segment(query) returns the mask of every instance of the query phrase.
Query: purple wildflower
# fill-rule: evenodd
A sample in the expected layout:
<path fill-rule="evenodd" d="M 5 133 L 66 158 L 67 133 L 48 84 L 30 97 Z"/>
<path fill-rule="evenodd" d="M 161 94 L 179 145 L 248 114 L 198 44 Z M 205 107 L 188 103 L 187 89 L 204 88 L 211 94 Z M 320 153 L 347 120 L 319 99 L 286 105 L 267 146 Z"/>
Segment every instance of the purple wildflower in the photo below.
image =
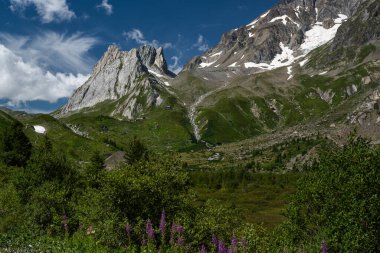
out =
<path fill-rule="evenodd" d="M 284 253 L 288 252 L 286 251 L 286 247 L 284 247 L 283 252 Z"/>
<path fill-rule="evenodd" d="M 327 243 L 324 239 L 322 242 L 321 248 L 321 252 L 324 253 L 328 253 L 329 250 L 328 247 Z"/>
<path fill-rule="evenodd" d="M 144 239 L 143 239 L 141 244 L 143 245 L 141 246 L 146 246 L 147 245 L 147 241 Z"/>
<path fill-rule="evenodd" d="M 218 249 L 218 253 L 225 253 L 226 252 L 226 248 L 222 240 L 219 240 Z"/>
<path fill-rule="evenodd" d="M 170 242 L 169 240 L 170 245 L 173 245 L 175 232 L 176 232 L 176 225 L 173 221 L 171 228 Z"/>
<path fill-rule="evenodd" d="M 203 245 L 202 245 L 200 253 L 207 253 L 206 250 L 205 246 Z"/>
<path fill-rule="evenodd" d="M 214 248 L 217 248 L 218 244 L 218 240 L 216 236 L 214 234 L 212 237 L 212 246 L 213 244 Z"/>
<path fill-rule="evenodd" d="M 184 240 L 182 236 L 179 236 L 177 242 L 178 246 L 181 247 L 183 246 Z"/>
<path fill-rule="evenodd" d="M 182 226 L 181 225 L 177 225 L 176 228 L 176 230 L 178 234 L 182 234 L 184 230 Z"/>
<path fill-rule="evenodd" d="M 146 232 L 148 239 L 149 240 L 154 241 L 155 237 L 155 234 L 152 223 L 151 223 L 150 219 L 148 219 L 146 225 Z"/>
<path fill-rule="evenodd" d="M 238 241 L 236 237 L 234 235 L 231 240 L 231 247 L 234 252 L 237 251 L 238 245 Z"/>
<path fill-rule="evenodd" d="M 228 248 L 227 253 L 235 253 L 235 252 L 232 248 Z"/>
<path fill-rule="evenodd" d="M 166 214 L 164 209 L 161 214 L 159 229 L 163 238 L 165 237 L 166 227 Z"/>

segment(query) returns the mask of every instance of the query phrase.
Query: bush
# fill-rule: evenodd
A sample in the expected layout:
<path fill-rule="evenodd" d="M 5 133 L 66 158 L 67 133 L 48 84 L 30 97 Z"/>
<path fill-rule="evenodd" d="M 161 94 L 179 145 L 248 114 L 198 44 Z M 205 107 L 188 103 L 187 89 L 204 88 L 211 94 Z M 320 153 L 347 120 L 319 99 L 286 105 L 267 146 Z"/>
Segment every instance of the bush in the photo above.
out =
<path fill-rule="evenodd" d="M 380 252 L 380 153 L 379 149 L 372 148 L 367 140 L 351 136 L 349 141 L 342 151 L 329 152 L 322 155 L 320 161 L 305 178 L 301 180 L 298 190 L 289 206 L 288 215 L 290 223 L 289 227 L 292 232 L 290 237 L 294 243 L 298 243 L 312 240 L 317 241 L 326 240 L 334 252 Z"/>

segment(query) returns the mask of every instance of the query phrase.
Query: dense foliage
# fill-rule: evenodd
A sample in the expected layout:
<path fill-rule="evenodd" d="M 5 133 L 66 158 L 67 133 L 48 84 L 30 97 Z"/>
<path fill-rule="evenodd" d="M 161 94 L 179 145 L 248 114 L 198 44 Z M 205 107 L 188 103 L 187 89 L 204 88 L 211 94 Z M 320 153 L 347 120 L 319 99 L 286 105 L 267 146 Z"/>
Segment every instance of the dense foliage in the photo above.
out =
<path fill-rule="evenodd" d="M 329 252 L 378 252 L 380 248 L 379 235 L 380 151 L 370 146 L 366 140 L 352 137 L 344 148 L 326 152 L 312 168 L 302 173 L 298 189 L 293 196 L 287 212 L 288 220 L 272 230 L 256 224 L 243 224 L 239 210 L 232 205 L 211 199 L 197 204 L 193 189 L 202 185 L 208 185 L 216 190 L 231 189 L 245 189 L 248 184 L 258 184 L 260 180 L 269 180 L 274 185 L 287 183 L 288 175 L 279 177 L 274 174 L 266 176 L 245 168 L 211 172 L 194 172 L 190 175 L 180 161 L 173 156 L 149 154 L 145 145 L 135 138 L 130 145 L 129 157 L 135 157 L 128 164 L 109 171 L 103 169 L 103 158 L 99 153 L 95 153 L 90 163 L 82 164 L 69 162 L 62 153 L 55 150 L 46 136 L 40 145 L 33 148 L 30 157 L 26 156 L 24 164 L 8 163 L 5 158 L 0 165 L 0 250 L 36 252 L 224 252 Z M 21 133 L 22 129 L 17 134 L 7 136 L 16 142 L 28 143 Z M 24 150 L 15 148 L 15 151 L 25 154 Z M 2 155 L 9 154 L 2 149 Z"/>

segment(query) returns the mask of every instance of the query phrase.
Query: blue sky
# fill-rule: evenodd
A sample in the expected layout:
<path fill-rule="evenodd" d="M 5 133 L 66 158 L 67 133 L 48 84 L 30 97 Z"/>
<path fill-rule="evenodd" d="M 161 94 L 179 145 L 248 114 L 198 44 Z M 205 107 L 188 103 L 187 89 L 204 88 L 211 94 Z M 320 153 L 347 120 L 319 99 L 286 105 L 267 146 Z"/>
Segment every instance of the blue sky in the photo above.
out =
<path fill-rule="evenodd" d="M 120 0 L 0 0 L 0 105 L 35 112 L 46 112 L 54 110 L 63 105 L 74 90 L 84 82 L 90 73 L 93 66 L 110 44 L 116 44 L 123 50 L 129 50 L 142 44 L 150 44 L 164 47 L 167 61 L 172 70 L 178 72 L 188 60 L 216 44 L 224 32 L 247 24 L 278 2 L 277 0 L 142 0 L 135 1 Z"/>

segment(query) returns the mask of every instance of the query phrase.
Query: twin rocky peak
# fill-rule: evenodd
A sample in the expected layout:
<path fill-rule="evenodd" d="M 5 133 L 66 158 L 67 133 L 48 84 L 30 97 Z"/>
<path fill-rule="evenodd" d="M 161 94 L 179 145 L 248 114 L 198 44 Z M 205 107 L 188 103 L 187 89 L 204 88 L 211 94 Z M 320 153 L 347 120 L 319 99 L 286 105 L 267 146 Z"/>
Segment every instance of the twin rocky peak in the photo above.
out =
<path fill-rule="evenodd" d="M 139 48 L 128 51 L 122 51 L 116 46 L 112 44 L 101 59 L 95 66 L 90 77 L 81 87 L 77 89 L 69 100 L 68 104 L 63 107 L 59 113 L 60 117 L 85 108 L 89 108 L 102 103 L 115 102 L 112 106 L 111 116 L 121 116 L 128 119 L 133 119 L 140 115 L 144 109 L 161 103 L 160 91 L 169 85 L 169 81 L 176 75 L 168 70 L 167 64 L 164 56 L 162 47 L 157 49 L 151 46 L 146 45 Z"/>

